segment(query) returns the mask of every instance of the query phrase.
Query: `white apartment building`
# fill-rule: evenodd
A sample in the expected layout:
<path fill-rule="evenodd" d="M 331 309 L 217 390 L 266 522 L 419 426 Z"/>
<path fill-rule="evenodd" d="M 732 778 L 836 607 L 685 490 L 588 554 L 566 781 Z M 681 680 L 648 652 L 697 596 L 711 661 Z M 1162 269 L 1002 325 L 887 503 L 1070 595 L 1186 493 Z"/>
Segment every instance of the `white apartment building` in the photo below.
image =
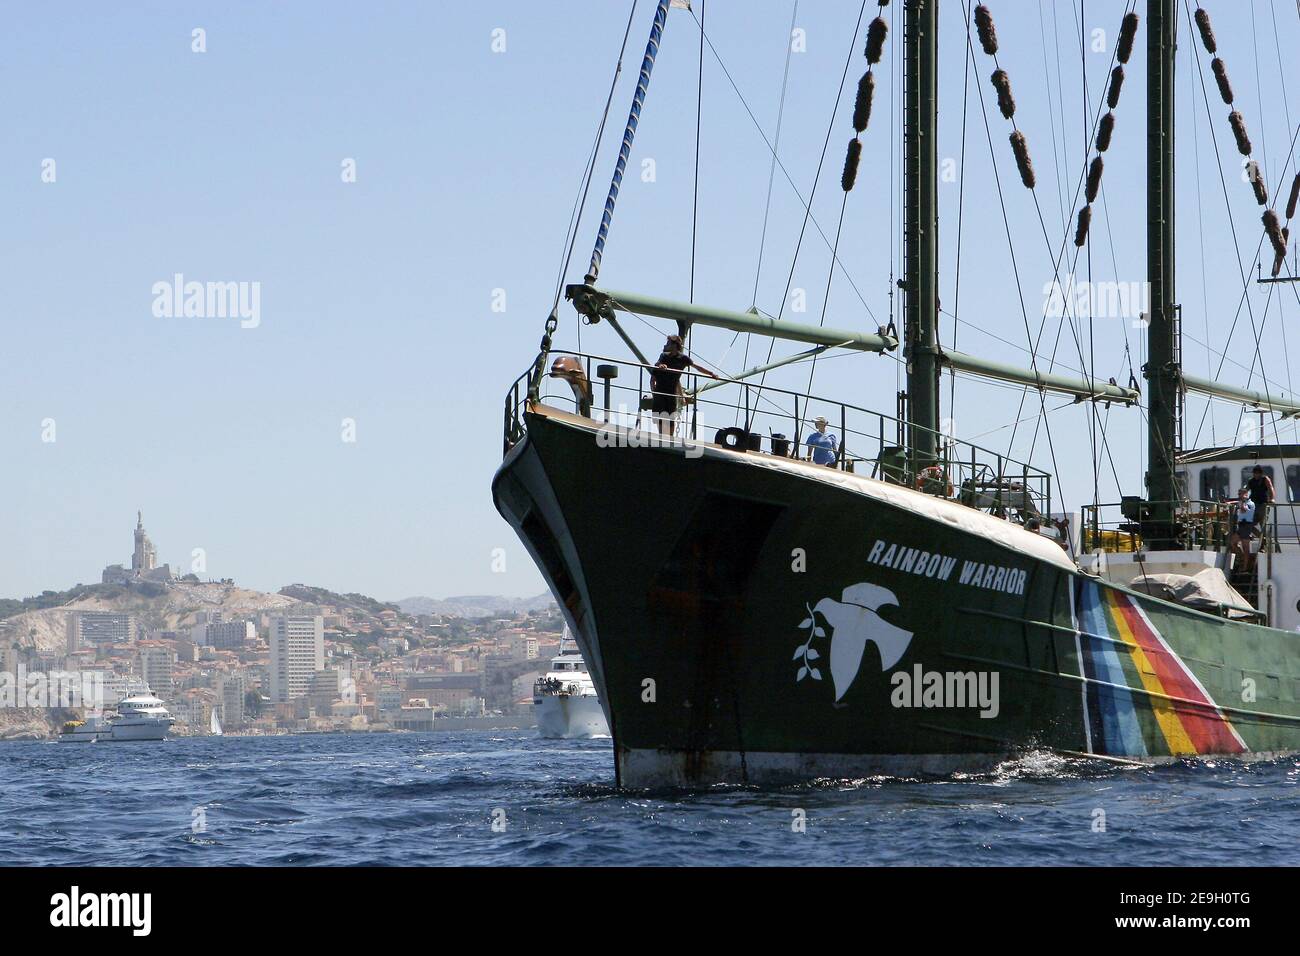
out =
<path fill-rule="evenodd" d="M 136 628 L 134 619 L 131 615 L 111 612 L 83 611 L 76 611 L 69 614 L 66 620 L 66 648 L 68 653 L 72 653 L 88 645 L 129 643 L 136 638 Z"/>
<path fill-rule="evenodd" d="M 169 648 L 141 648 L 139 655 L 141 676 L 154 695 L 163 698 L 168 698 L 174 693 L 174 667 L 177 657 L 175 652 Z"/>
<path fill-rule="evenodd" d="M 200 646 L 209 646 L 219 650 L 237 650 L 256 639 L 256 627 L 250 619 L 237 621 L 215 621 L 196 624 L 191 630 L 191 641 Z"/>
<path fill-rule="evenodd" d="M 325 668 L 324 643 L 324 620 L 321 615 L 311 616 L 276 616 L 270 619 L 270 699 L 278 704 L 307 694 L 311 689 L 314 675 Z"/>
<path fill-rule="evenodd" d="M 539 655 L 538 639 L 532 634 L 512 634 L 510 640 L 510 649 L 511 657 L 518 660 L 536 660 Z"/>
<path fill-rule="evenodd" d="M 214 688 L 218 696 L 219 715 L 224 725 L 231 729 L 236 729 L 245 721 L 245 696 L 249 688 L 248 681 L 243 673 L 237 671 L 219 675 L 214 683 Z"/>

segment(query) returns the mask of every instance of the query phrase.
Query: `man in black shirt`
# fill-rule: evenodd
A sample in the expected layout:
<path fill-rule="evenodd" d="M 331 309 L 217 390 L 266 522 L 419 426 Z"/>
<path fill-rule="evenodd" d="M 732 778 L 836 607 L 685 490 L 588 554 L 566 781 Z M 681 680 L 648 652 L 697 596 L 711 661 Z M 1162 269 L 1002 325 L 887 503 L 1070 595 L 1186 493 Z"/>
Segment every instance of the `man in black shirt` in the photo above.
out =
<path fill-rule="evenodd" d="M 685 369 L 692 368 L 714 379 L 718 376 L 694 362 L 683 353 L 683 342 L 679 335 L 670 335 L 650 377 L 652 396 L 651 409 L 661 435 L 673 436 L 676 424 L 674 418 L 681 400 L 680 378 Z"/>
<path fill-rule="evenodd" d="M 1254 525 L 1262 534 L 1266 528 L 1265 519 L 1269 505 L 1275 500 L 1275 493 L 1271 480 L 1264 472 L 1262 466 L 1256 465 L 1252 471 L 1252 477 L 1247 484 L 1250 495 L 1250 499 L 1255 505 Z"/>

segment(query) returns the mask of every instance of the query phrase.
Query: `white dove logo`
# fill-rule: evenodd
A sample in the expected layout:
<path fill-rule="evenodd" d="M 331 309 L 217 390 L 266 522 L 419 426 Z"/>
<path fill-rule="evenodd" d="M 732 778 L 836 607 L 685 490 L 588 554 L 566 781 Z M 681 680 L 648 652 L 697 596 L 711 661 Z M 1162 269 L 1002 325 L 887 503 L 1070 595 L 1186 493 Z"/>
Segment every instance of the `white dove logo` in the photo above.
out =
<path fill-rule="evenodd" d="M 808 640 L 796 649 L 794 659 L 803 661 L 795 681 L 800 681 L 809 676 L 816 680 L 822 680 L 820 669 L 813 663 L 820 658 L 820 653 L 811 645 L 816 638 L 825 636 L 825 629 L 816 624 L 816 615 L 820 614 L 831 625 L 830 668 L 836 702 L 840 701 L 857 676 L 867 641 L 875 641 L 881 658 L 882 671 L 892 668 L 907 650 L 913 634 L 887 623 L 877 611 L 887 605 L 899 606 L 896 596 L 886 588 L 864 582 L 844 588 L 841 601 L 826 597 L 808 610 L 808 617 L 799 626 L 809 630 Z"/>

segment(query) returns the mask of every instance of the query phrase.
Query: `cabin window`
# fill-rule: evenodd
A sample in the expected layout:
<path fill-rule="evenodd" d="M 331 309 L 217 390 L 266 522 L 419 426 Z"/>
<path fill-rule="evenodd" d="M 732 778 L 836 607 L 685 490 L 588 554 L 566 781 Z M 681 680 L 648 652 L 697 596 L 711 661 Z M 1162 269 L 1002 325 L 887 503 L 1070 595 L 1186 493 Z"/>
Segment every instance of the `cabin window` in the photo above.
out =
<path fill-rule="evenodd" d="M 1208 501 L 1221 501 L 1234 497 L 1229 487 L 1230 475 L 1229 469 L 1222 467 L 1206 467 L 1201 470 L 1200 477 L 1200 499 Z"/>
<path fill-rule="evenodd" d="M 1290 502 L 1300 502 L 1300 465 L 1288 465 L 1286 468 L 1286 477 Z"/>

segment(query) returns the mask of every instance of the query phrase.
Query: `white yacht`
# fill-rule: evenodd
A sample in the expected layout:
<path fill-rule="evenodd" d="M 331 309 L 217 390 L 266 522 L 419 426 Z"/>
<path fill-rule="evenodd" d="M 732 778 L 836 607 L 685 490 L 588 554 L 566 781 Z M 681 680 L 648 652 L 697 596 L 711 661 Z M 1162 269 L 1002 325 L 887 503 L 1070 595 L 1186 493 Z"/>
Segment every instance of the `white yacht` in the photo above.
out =
<path fill-rule="evenodd" d="M 59 741 L 64 742 L 162 741 L 175 720 L 166 709 L 160 699 L 150 694 L 134 694 L 118 702 L 116 713 L 107 716 L 89 715 L 82 720 L 65 722 Z"/>
<path fill-rule="evenodd" d="M 609 736 L 608 724 L 593 682 L 581 653 L 566 629 L 561 639 L 559 655 L 552 659 L 549 671 L 534 683 L 534 705 L 540 735 L 549 738 L 583 738 Z"/>

